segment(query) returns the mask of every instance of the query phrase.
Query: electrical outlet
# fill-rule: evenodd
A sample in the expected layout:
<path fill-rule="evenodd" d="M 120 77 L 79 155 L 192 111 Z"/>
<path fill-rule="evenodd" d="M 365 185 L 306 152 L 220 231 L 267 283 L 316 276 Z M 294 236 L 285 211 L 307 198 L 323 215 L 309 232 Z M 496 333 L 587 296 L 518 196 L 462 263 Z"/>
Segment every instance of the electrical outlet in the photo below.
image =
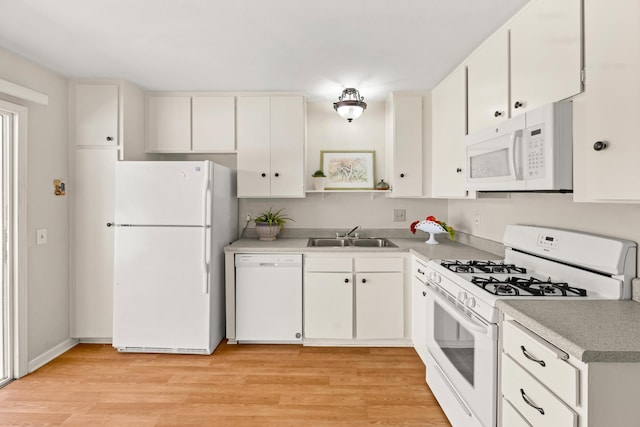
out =
<path fill-rule="evenodd" d="M 251 214 L 247 212 L 246 215 L 245 220 L 246 222 L 250 222 L 251 220 Z"/>
<path fill-rule="evenodd" d="M 406 209 L 394 209 L 393 214 L 393 221 L 396 222 L 405 222 L 406 220 Z"/>
<path fill-rule="evenodd" d="M 476 225 L 480 225 L 481 221 L 481 215 L 478 213 L 476 213 L 474 219 L 474 224 Z"/>
<path fill-rule="evenodd" d="M 36 241 L 37 245 L 47 244 L 47 230 L 48 229 L 44 228 L 42 229 L 37 229 L 36 232 L 37 237 Z"/>

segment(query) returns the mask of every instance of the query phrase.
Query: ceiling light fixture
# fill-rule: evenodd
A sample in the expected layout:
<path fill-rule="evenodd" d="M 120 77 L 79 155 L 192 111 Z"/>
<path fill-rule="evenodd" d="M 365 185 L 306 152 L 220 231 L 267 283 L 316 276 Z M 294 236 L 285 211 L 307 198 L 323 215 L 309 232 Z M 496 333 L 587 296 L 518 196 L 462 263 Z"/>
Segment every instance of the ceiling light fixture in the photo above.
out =
<path fill-rule="evenodd" d="M 361 97 L 358 90 L 354 88 L 347 88 L 343 90 L 342 94 L 338 99 L 340 100 L 333 104 L 334 108 L 341 117 L 346 118 L 349 123 L 361 116 L 367 106 L 363 97 Z"/>

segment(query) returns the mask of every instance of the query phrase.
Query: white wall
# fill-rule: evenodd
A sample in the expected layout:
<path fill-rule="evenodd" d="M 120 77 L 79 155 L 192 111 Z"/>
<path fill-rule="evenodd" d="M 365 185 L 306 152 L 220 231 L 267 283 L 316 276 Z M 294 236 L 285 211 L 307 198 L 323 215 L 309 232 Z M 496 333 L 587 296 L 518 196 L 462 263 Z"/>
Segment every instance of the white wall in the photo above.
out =
<path fill-rule="evenodd" d="M 352 193 L 346 193 L 311 194 L 303 199 L 241 199 L 240 204 L 240 224 L 243 225 L 245 214 L 250 213 L 253 217 L 270 207 L 276 209 L 285 208 L 286 213 L 296 221 L 287 224 L 287 228 L 350 228 L 358 224 L 365 229 L 407 229 L 412 222 L 430 215 L 445 219 L 447 215 L 447 201 L 432 199 L 393 199 L 380 194 L 375 195 Z M 384 102 L 369 102 L 367 109 L 361 117 L 350 123 L 340 117 L 333 109 L 331 100 L 307 102 L 307 133 L 306 188 L 312 189 L 313 185 L 311 174 L 320 167 L 320 150 L 375 150 L 376 158 L 376 182 L 383 178 L 387 181 L 385 173 L 385 129 Z M 393 208 L 407 210 L 407 222 L 393 222 Z"/>
<path fill-rule="evenodd" d="M 0 48 L 0 78 L 44 93 L 49 96 L 49 106 L 44 106 L 1 95 L 1 99 L 28 107 L 27 207 L 28 271 L 27 297 L 28 313 L 28 361 L 32 360 L 67 340 L 69 336 L 68 198 L 54 195 L 53 179 L 68 179 L 67 125 L 68 121 L 67 104 L 68 100 L 66 79 L 4 49 Z M 38 228 L 48 228 L 48 244 L 36 246 L 36 232 Z"/>
<path fill-rule="evenodd" d="M 574 203 L 571 194 L 553 194 L 513 193 L 510 198 L 498 199 L 487 198 L 475 200 L 450 200 L 448 221 L 455 229 L 481 237 L 501 242 L 506 224 L 527 224 L 571 229 L 632 240 L 640 244 L 640 204 L 582 203 Z M 480 225 L 474 225 L 475 214 L 480 214 Z"/>

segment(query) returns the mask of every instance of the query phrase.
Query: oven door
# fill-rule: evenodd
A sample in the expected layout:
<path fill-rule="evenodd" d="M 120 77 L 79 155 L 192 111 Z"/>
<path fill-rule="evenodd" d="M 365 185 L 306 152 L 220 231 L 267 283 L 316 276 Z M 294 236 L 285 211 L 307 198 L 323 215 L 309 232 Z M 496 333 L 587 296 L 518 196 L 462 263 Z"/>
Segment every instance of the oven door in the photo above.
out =
<path fill-rule="evenodd" d="M 427 307 L 429 319 L 427 326 L 427 349 L 434 363 L 427 371 L 427 380 L 443 409 L 454 425 L 493 427 L 496 423 L 497 391 L 497 325 L 488 323 L 466 313 L 456 305 L 455 299 L 435 284 L 430 283 L 430 290 L 427 294 Z"/>

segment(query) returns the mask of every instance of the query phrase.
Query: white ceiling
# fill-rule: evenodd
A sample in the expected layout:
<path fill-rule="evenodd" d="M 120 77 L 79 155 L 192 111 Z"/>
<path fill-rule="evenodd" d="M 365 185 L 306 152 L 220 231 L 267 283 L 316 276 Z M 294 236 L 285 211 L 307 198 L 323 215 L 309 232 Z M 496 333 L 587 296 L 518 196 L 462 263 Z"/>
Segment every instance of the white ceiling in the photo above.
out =
<path fill-rule="evenodd" d="M 307 93 L 311 99 L 336 99 L 343 87 L 356 87 L 366 99 L 381 99 L 394 90 L 428 90 L 434 86 L 490 34 L 525 4 L 527 0 L 0 0 L 0 45 L 70 78 L 120 78 L 128 80 L 148 90 L 169 91 L 299 91 Z"/>

